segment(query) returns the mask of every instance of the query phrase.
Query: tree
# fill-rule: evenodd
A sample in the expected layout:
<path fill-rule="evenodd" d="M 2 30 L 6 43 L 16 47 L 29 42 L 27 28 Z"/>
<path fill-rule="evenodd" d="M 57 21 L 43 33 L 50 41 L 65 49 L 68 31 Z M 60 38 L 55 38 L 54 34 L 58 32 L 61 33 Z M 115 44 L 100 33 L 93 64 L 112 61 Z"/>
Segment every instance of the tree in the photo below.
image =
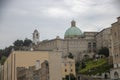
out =
<path fill-rule="evenodd" d="M 77 74 L 79 71 L 80 66 L 81 62 L 79 61 L 78 60 L 75 64 L 76 69 L 75 67 L 76 71 Z"/>
<path fill-rule="evenodd" d="M 13 46 L 8 46 L 10 47 L 7 47 L 4 49 L 2 54 L 7 57 L 8 57 L 12 50 Z"/>
<path fill-rule="evenodd" d="M 2 48 L 1 50 L 0 48 L 0 59 L 1 59 L 3 52 Z"/>
<path fill-rule="evenodd" d="M 86 61 L 90 59 L 89 55 L 86 54 L 86 56 L 85 54 L 83 60 Z"/>
<path fill-rule="evenodd" d="M 82 69 L 86 67 L 86 65 L 84 61 L 83 63 L 82 61 L 81 66 Z"/>
<path fill-rule="evenodd" d="M 69 58 L 73 59 L 74 57 L 72 53 L 69 53 L 68 58 Z"/>
<path fill-rule="evenodd" d="M 14 50 L 24 50 L 24 47 L 23 46 L 27 47 L 31 45 L 30 44 L 33 42 L 29 39 L 25 39 L 23 43 L 23 40 L 17 40 L 13 43 L 14 45 L 15 46 L 11 46 L 4 48 L 6 49 L 0 49 L 0 63 L 2 63 L 2 65 L 11 52 L 14 47 Z"/>
<path fill-rule="evenodd" d="M 23 40 L 17 40 L 13 43 L 15 45 L 13 46 L 21 47 L 19 46 L 23 46 Z"/>
<path fill-rule="evenodd" d="M 81 63 L 80 61 L 77 61 L 75 64 L 76 67 L 79 67 Z"/>
<path fill-rule="evenodd" d="M 31 46 L 29 45 L 33 42 L 31 40 L 26 38 L 23 43 L 23 46 L 28 46 L 26 47 Z"/>
<path fill-rule="evenodd" d="M 103 47 L 99 50 L 98 54 L 100 55 L 104 55 L 106 57 L 110 56 L 109 55 L 109 49 L 107 47 Z"/>
<path fill-rule="evenodd" d="M 2 63 L 2 66 L 7 58 L 6 56 L 2 56 L 1 60 L 0 61 L 1 65 Z"/>

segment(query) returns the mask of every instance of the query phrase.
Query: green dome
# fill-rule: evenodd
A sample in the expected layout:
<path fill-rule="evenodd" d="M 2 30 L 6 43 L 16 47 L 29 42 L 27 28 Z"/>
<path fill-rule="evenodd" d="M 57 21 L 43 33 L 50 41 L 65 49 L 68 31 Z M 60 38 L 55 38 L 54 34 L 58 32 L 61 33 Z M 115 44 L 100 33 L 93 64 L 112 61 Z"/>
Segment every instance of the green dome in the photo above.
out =
<path fill-rule="evenodd" d="M 80 29 L 76 27 L 70 27 L 70 28 L 66 30 L 65 35 L 65 37 L 69 37 L 80 36 L 82 35 L 82 33 Z"/>
<path fill-rule="evenodd" d="M 77 27 L 76 28 L 75 21 L 72 21 L 71 23 L 71 27 L 66 30 L 64 37 L 78 37 L 82 36 L 82 34 L 81 30 Z"/>

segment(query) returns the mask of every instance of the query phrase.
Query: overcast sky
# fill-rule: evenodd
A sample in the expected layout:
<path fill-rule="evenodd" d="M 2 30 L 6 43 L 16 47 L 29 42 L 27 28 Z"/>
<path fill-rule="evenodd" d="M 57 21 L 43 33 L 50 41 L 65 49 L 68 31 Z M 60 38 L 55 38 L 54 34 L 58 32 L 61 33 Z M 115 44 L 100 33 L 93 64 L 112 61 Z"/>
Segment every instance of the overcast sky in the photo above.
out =
<path fill-rule="evenodd" d="M 0 49 L 4 48 L 10 45 L 12 45 L 13 42 L 18 39 L 23 39 L 27 38 L 32 39 L 32 34 L 35 29 L 37 29 L 40 33 L 40 40 L 48 39 L 52 39 L 56 37 L 57 36 L 61 36 L 59 37 L 64 38 L 64 34 L 67 28 L 68 29 L 70 27 L 70 23 L 73 19 L 76 21 L 77 25 L 82 31 L 82 32 L 87 31 L 99 31 L 103 29 L 103 28 L 110 27 L 112 23 L 116 22 L 118 20 L 116 19 L 119 15 L 120 17 L 120 0 L 0 0 Z"/>

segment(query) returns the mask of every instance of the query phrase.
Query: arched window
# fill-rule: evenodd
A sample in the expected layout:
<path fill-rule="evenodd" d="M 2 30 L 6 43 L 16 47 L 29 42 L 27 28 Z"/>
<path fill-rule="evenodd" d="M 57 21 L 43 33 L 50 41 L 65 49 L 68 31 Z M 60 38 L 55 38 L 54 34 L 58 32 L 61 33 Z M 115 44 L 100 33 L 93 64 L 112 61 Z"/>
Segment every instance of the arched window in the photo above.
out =
<path fill-rule="evenodd" d="M 119 75 L 116 71 L 114 74 L 115 79 L 118 79 L 119 77 Z"/>

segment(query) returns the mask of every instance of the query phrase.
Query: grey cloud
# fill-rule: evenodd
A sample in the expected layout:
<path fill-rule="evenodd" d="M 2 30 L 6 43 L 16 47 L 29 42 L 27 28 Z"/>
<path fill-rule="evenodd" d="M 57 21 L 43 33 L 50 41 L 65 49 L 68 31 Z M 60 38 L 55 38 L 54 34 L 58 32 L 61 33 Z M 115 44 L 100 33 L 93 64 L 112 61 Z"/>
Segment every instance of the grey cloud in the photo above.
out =
<path fill-rule="evenodd" d="M 20 38 L 26 38 L 24 37 L 32 38 L 32 33 L 34 29 L 38 29 L 39 32 L 40 30 L 40 36 L 42 40 L 45 39 L 50 39 L 54 38 L 58 35 L 63 38 L 65 30 L 70 27 L 70 23 L 72 19 L 75 19 L 79 28 L 84 31 L 97 30 L 98 28 L 109 27 L 110 24 L 115 21 L 117 16 L 120 15 L 114 10 L 117 9 L 113 7 L 113 3 L 111 3 L 111 0 L 9 0 L 10 3 L 6 2 L 8 5 L 4 6 L 3 14 L 3 18 L 1 22 L 0 23 L 0 36 L 4 36 L 5 37 L 1 37 L 0 42 L 5 41 L 2 43 L 6 43 L 8 39 L 8 38 L 10 39 L 8 44 L 3 44 L 1 43 L 2 46 L 9 46 L 15 39 Z M 54 13 L 54 9 L 52 12 L 51 10 L 52 17 L 49 13 L 49 11 L 51 8 L 56 9 L 61 9 L 61 12 L 59 13 L 61 14 L 52 14 Z M 9 37 L 11 34 L 13 38 L 9 38 Z M 73 5 L 73 1 L 80 1 L 78 2 L 74 2 L 74 4 Z M 61 13 L 63 11 L 66 11 L 63 13 Z M 8 33 L 9 35 L 8 37 L 7 35 Z M 71 14 L 70 15 L 70 16 L 67 15 Z M 71 1 L 70 3 L 68 2 Z M 117 8 L 118 10 L 118 7 Z M 55 17 L 56 16 L 58 17 Z"/>
<path fill-rule="evenodd" d="M 3 7 L 8 0 L 0 0 L 0 7 Z"/>
<path fill-rule="evenodd" d="M 116 6 L 120 8 L 120 0 L 114 0 Z"/>
<path fill-rule="evenodd" d="M 113 3 L 112 3 L 118 11 L 119 13 L 120 11 L 120 0 L 113 0 Z"/>

